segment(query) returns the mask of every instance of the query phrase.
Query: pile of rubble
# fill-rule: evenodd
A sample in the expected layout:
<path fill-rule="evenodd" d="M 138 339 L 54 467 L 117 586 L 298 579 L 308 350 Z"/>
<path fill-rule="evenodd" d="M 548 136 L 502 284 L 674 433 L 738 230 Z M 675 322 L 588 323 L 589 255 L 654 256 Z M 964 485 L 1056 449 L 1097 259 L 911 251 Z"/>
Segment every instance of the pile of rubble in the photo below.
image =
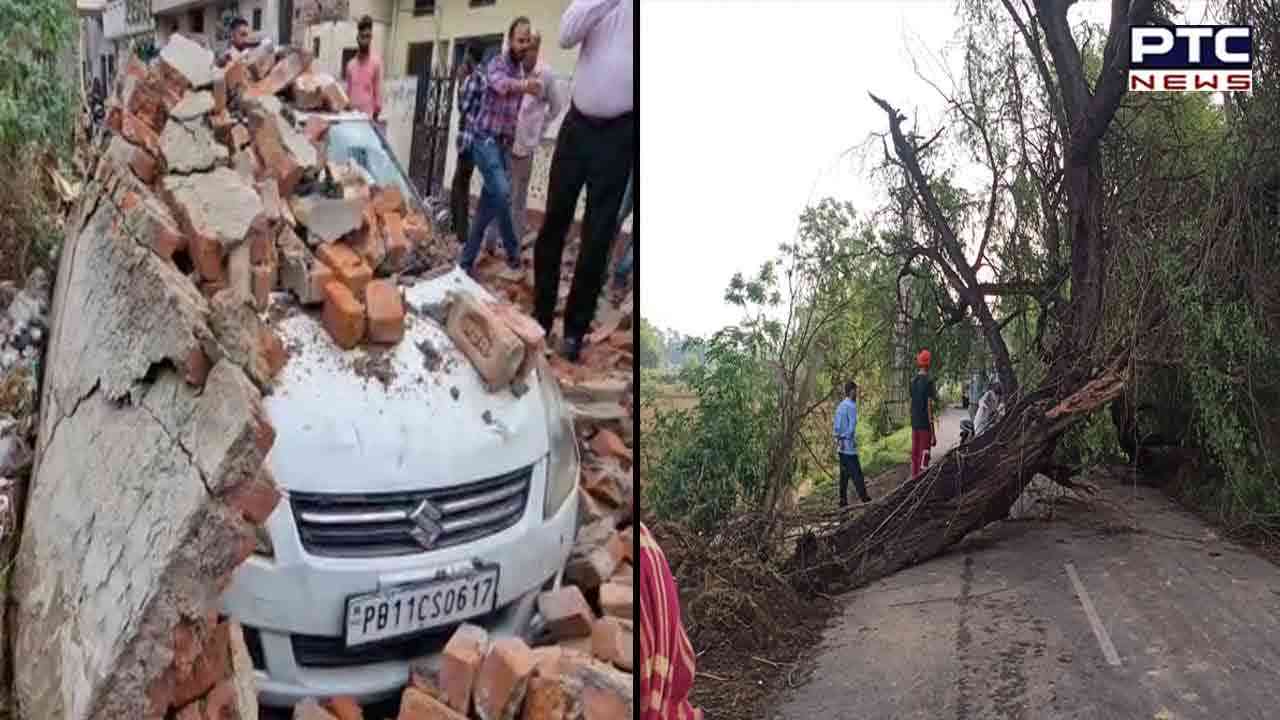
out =
<path fill-rule="evenodd" d="M 405 330 L 400 274 L 441 264 L 450 254 L 395 188 L 375 186 L 361 168 L 324 164 L 327 127 L 314 117 L 299 126 L 291 108 L 342 110 L 348 102 L 336 80 L 310 71 L 310 58 L 300 50 L 254 51 L 217 69 L 209 51 L 175 33 L 152 66 L 131 61 L 109 106 L 110 139 L 84 189 L 78 215 L 69 222 L 47 334 L 42 316 L 50 302 L 48 284 L 34 281 L 10 303 L 0 360 L 32 410 L 41 370 L 38 479 L 33 485 L 13 575 L 14 691 L 19 718 L 257 718 L 252 671 L 238 626 L 215 615 L 221 592 L 255 545 L 255 532 L 281 499 L 264 461 L 276 437 L 261 404 L 289 357 L 267 317 L 275 298 L 292 296 L 300 306 L 317 306 L 328 335 L 341 348 L 399 342 Z M 530 650 L 521 640 L 485 638 L 461 629 L 437 668 L 423 667 L 405 693 L 403 717 L 445 717 L 439 707 L 482 717 L 628 717 L 631 711 L 631 537 L 630 422 L 630 309 L 606 311 L 581 368 L 552 357 L 550 365 L 577 411 L 584 454 L 581 532 L 565 575 L 568 585 L 538 601 L 549 622 Z M 439 309 L 446 329 L 493 391 L 512 384 L 546 355 L 542 329 L 513 305 L 481 303 L 463 294 Z M 527 310 L 527 278 L 506 277 L 508 298 Z M 59 348 L 47 368 L 31 368 L 46 337 Z M 300 708 L 300 713 L 342 709 L 340 701 Z M 10 435 L 0 426 L 0 450 Z"/>

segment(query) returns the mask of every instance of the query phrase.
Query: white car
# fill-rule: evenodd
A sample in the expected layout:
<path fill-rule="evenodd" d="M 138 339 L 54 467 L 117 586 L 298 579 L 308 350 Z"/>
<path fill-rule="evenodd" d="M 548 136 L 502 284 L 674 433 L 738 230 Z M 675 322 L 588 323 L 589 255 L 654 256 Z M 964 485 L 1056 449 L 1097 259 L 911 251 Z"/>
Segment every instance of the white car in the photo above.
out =
<path fill-rule="evenodd" d="M 537 628 L 535 596 L 557 586 L 575 538 L 579 457 L 570 415 L 554 378 L 534 371 L 522 392 L 487 392 L 477 372 L 424 309 L 443 300 L 449 290 L 467 290 L 482 299 L 491 299 L 485 290 L 457 270 L 406 287 L 406 335 L 391 351 L 339 350 L 314 313 L 292 312 L 275 324 L 291 355 L 264 406 L 277 435 L 266 462 L 284 496 L 262 530 L 255 553 L 238 569 L 223 599 L 224 613 L 243 624 L 263 705 L 288 706 L 308 696 L 352 695 L 363 704 L 399 693 L 408 680 L 408 660 L 439 652 L 456 626 L 465 621 L 485 626 L 491 633 L 527 636 Z M 328 161 L 356 160 L 379 184 L 398 183 L 406 200 L 421 209 L 421 200 L 366 117 L 346 114 L 330 118 Z M 293 303 L 291 296 L 277 295 L 272 302 Z"/>

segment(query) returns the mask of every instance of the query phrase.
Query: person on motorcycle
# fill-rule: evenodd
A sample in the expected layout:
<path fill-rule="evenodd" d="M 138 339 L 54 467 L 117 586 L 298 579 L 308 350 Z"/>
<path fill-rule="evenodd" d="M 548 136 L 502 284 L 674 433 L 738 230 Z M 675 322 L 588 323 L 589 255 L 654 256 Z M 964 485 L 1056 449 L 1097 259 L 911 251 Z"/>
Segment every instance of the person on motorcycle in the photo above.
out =
<path fill-rule="evenodd" d="M 992 381 L 979 401 L 975 419 L 975 436 L 981 434 L 994 423 L 1002 409 L 1003 393 L 1001 384 L 998 379 Z"/>

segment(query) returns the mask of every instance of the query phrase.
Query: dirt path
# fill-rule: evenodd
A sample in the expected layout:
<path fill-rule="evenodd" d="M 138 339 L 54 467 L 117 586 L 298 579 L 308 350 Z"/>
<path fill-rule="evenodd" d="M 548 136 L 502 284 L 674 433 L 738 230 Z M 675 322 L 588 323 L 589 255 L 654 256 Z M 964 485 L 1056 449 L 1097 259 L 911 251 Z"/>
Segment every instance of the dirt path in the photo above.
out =
<path fill-rule="evenodd" d="M 1156 490 L 1100 480 L 1102 498 L 1087 506 L 1057 506 L 1054 521 L 1008 521 L 991 526 L 945 555 L 842 597 L 844 610 L 827 631 L 809 682 L 783 698 L 770 717 L 783 718 L 1159 718 L 1273 718 L 1280 696 L 1274 668 L 1280 667 L 1280 569 L 1245 549 L 1219 539 L 1211 529 Z"/>

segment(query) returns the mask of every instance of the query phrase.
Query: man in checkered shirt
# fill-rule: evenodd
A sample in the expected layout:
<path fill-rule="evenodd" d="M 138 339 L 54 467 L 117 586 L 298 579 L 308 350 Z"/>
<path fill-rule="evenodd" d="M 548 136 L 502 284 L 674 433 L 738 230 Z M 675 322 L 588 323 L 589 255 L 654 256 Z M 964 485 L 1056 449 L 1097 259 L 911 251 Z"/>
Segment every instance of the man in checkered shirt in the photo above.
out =
<path fill-rule="evenodd" d="M 468 49 L 458 90 L 459 130 L 457 137 L 457 159 L 452 184 L 450 203 L 454 232 L 458 241 L 465 243 L 468 237 L 470 206 L 469 195 L 474 166 L 469 150 L 472 134 L 471 125 L 478 113 L 485 84 L 479 47 L 473 47 Z"/>
<path fill-rule="evenodd" d="M 531 26 L 527 17 L 517 17 L 509 28 L 506 51 L 494 57 L 484 68 L 485 86 L 474 121 L 468 123 L 469 152 L 483 179 L 483 188 L 475 220 L 463 251 L 460 266 L 466 272 L 471 273 L 489 223 L 496 220 L 506 253 L 508 267 L 514 270 L 521 269 L 520 249 L 512 221 L 511 200 L 510 152 L 514 139 L 522 95 L 538 95 L 541 91 L 541 82 L 535 78 L 526 78 L 522 62 L 531 42 Z"/>

